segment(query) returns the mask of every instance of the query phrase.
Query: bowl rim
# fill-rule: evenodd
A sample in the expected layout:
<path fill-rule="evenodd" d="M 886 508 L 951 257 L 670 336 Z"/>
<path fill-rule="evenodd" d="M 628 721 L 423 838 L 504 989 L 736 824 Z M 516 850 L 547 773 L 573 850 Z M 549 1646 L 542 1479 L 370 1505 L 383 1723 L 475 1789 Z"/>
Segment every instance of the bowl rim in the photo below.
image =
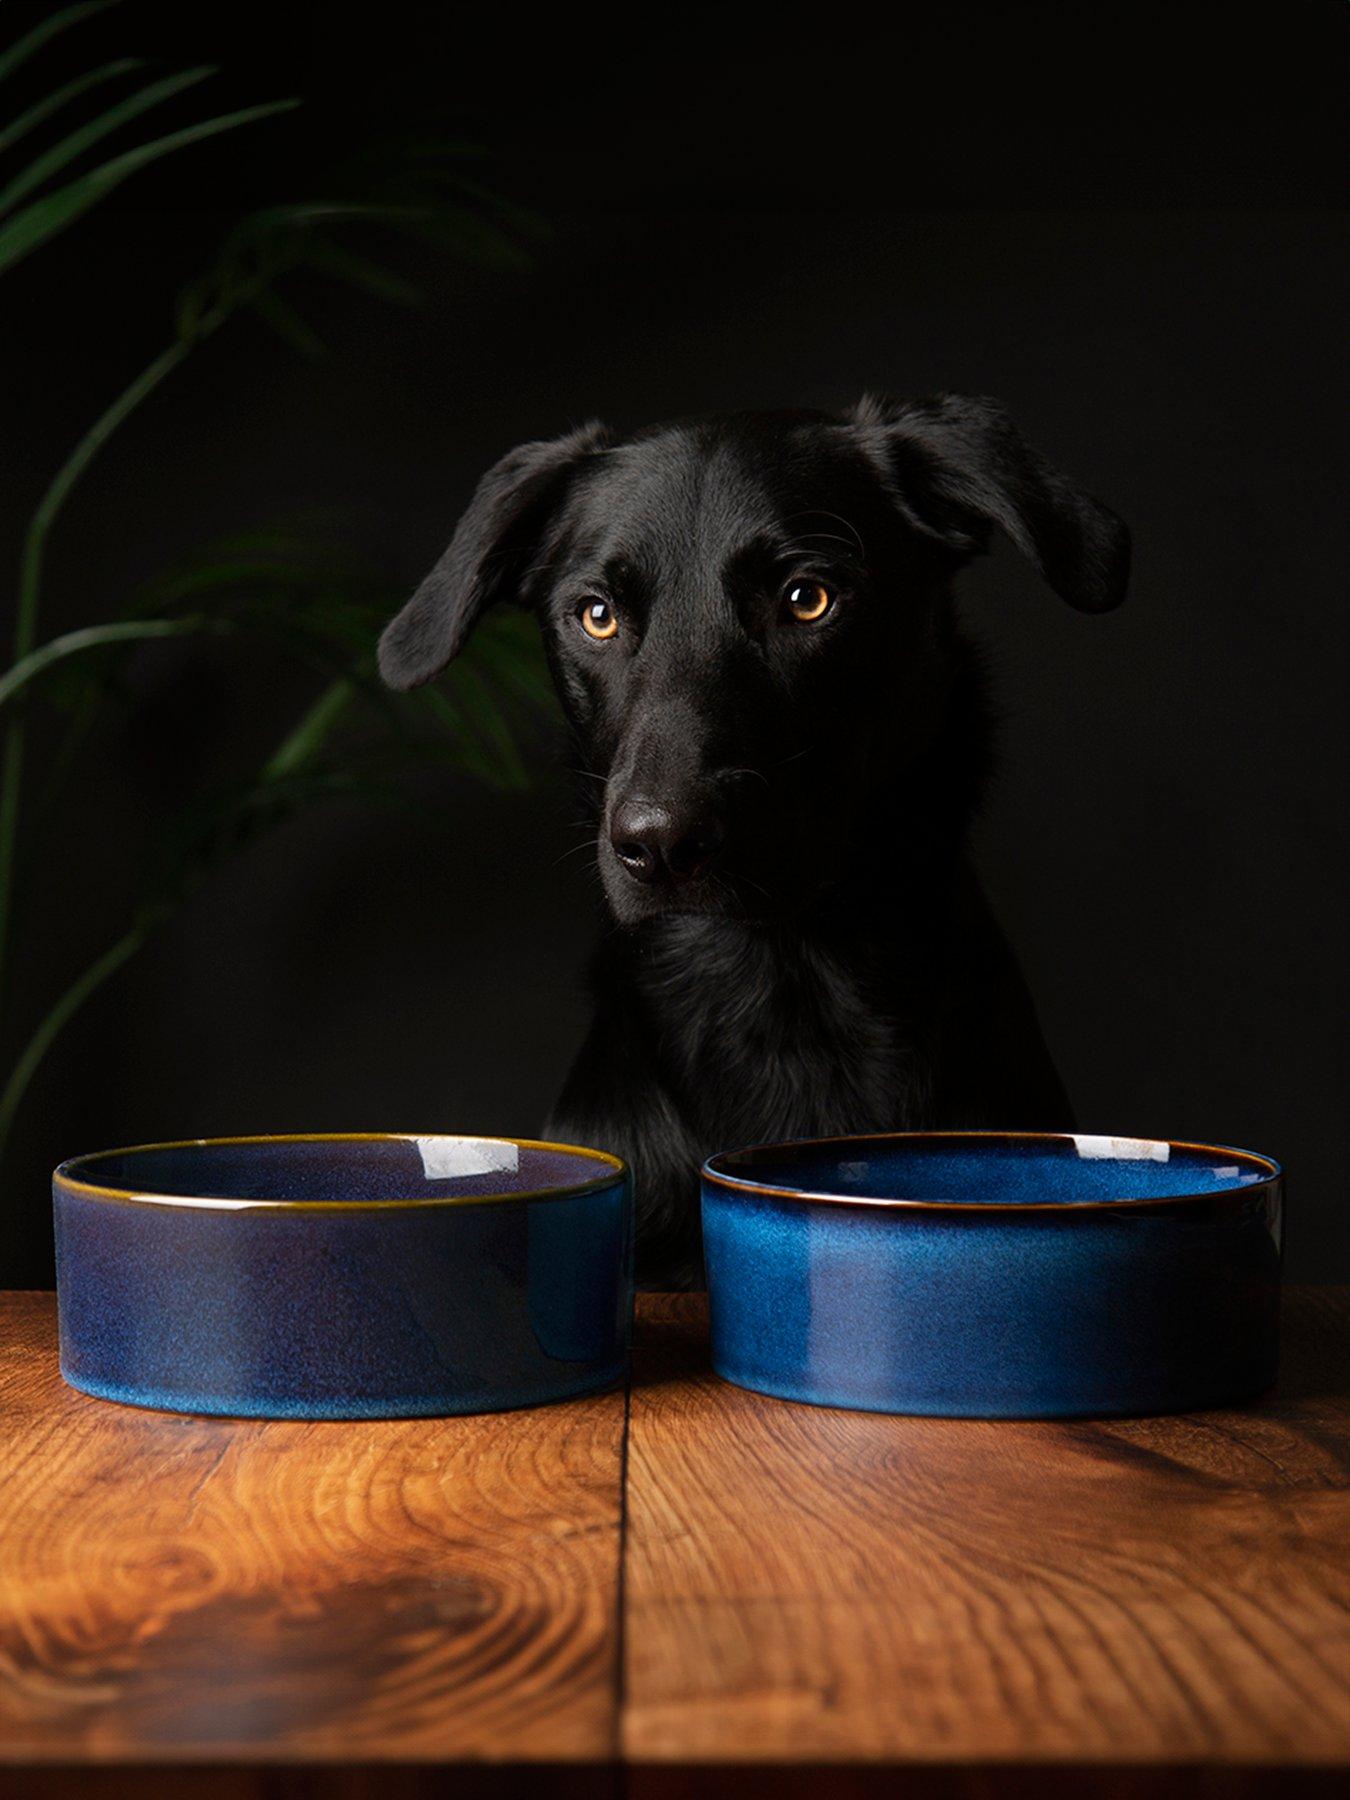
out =
<path fill-rule="evenodd" d="M 476 1133 L 383 1131 L 379 1132 L 319 1132 L 246 1134 L 157 1141 L 85 1153 L 61 1162 L 53 1172 L 52 1183 L 74 1194 L 101 1202 L 186 1208 L 225 1212 L 242 1211 L 348 1212 L 441 1209 L 491 1204 L 532 1203 L 573 1198 L 614 1187 L 629 1177 L 629 1166 L 614 1154 L 591 1147 L 554 1141 Z M 148 1192 L 130 1187 L 112 1187 L 85 1180 L 80 1172 L 108 1158 L 158 1151 L 256 1144 L 360 1144 L 415 1141 L 423 1139 L 509 1145 L 522 1149 L 569 1153 L 605 1165 L 605 1172 L 574 1183 L 518 1192 L 348 1200 L 294 1200 L 215 1195 L 180 1195 Z"/>
<path fill-rule="evenodd" d="M 1282 1165 L 1264 1154 L 1229 1146 L 1180 1139 L 1125 1137 L 1115 1134 L 1002 1130 L 936 1130 L 845 1134 L 761 1143 L 717 1153 L 703 1162 L 701 1179 L 732 1194 L 755 1195 L 805 1203 L 976 1215 L 1115 1211 L 1122 1208 L 1157 1211 L 1246 1197 L 1263 1192 L 1283 1179 Z M 1164 1196 L 1048 1201 L 918 1199 L 829 1193 L 745 1180 L 714 1165 L 732 1157 L 749 1157 L 790 1150 L 811 1150 L 846 1144 L 897 1143 L 918 1144 L 954 1140 L 1011 1144 L 1090 1141 L 1129 1144 L 1166 1144 L 1169 1150 L 1195 1151 L 1261 1166 L 1262 1180 L 1244 1185 Z"/>

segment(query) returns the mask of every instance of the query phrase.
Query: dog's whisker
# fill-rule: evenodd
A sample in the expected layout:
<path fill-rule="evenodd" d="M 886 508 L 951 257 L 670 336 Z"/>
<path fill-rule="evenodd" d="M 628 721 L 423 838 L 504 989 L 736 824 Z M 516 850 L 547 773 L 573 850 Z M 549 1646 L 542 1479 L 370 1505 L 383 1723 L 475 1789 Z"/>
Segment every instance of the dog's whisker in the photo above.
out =
<path fill-rule="evenodd" d="M 745 885 L 751 888 L 767 902 L 771 901 L 771 895 L 765 887 L 742 873 L 737 878 Z"/>
<path fill-rule="evenodd" d="M 594 850 L 599 850 L 598 840 L 588 839 L 587 841 L 571 847 L 562 853 L 550 864 L 550 868 L 556 868 L 573 856 Z"/>

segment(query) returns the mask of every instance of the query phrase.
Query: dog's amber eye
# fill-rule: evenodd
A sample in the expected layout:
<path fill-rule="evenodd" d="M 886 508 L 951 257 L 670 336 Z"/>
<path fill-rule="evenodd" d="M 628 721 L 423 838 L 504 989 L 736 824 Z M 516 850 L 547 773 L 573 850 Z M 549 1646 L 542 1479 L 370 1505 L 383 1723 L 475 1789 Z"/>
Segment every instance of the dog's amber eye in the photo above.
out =
<path fill-rule="evenodd" d="M 814 624 L 820 622 L 829 614 L 835 603 L 835 595 L 827 585 L 818 581 L 795 581 L 788 586 L 785 595 L 785 603 L 789 616 L 799 624 Z"/>
<path fill-rule="evenodd" d="M 590 597 L 581 603 L 578 614 L 583 630 L 594 640 L 603 641 L 613 638 L 618 632 L 618 618 L 612 606 L 605 600 L 595 597 Z"/>

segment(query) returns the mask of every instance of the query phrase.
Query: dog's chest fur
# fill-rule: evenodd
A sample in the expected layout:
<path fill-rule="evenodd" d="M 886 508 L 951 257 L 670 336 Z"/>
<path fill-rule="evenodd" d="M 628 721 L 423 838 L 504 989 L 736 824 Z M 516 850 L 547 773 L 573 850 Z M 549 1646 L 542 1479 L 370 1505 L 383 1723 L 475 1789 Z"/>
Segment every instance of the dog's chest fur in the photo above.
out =
<path fill-rule="evenodd" d="M 609 1145 L 634 1167 L 639 1225 L 639 1275 L 668 1286 L 694 1285 L 702 1278 L 696 1170 L 718 1149 L 783 1138 L 911 1128 L 932 1123 L 937 1060 L 931 945 L 913 962 L 853 944 L 851 952 L 790 926 L 768 928 L 718 919 L 676 917 L 610 946 L 597 967 L 597 1013 L 549 1128 L 561 1136 Z"/>
<path fill-rule="evenodd" d="M 708 917 L 667 917 L 636 933 L 609 938 L 595 969 L 597 1006 L 592 1026 L 549 1125 L 552 1137 L 607 1145 L 630 1163 L 636 1183 L 640 1278 L 659 1286 L 696 1286 L 703 1276 L 696 1171 L 708 1156 L 723 1149 L 790 1138 L 911 1129 L 993 1127 L 1015 1120 L 1051 1130 L 1071 1125 L 1071 1112 L 1046 1049 L 1020 973 L 972 878 L 959 867 L 934 888 L 916 884 L 924 899 L 905 902 L 895 888 L 883 910 L 838 912 L 828 924 L 769 926 Z"/>
<path fill-rule="evenodd" d="M 645 1010 L 661 1077 L 681 1115 L 704 1142 L 719 1145 L 904 1124 L 896 1108 L 917 1117 L 925 1112 L 923 1034 L 915 995 L 907 1005 L 892 972 L 869 964 L 866 956 L 848 960 L 798 931 L 763 929 L 720 920 L 674 919 L 639 945 L 631 965 L 638 1005 Z"/>

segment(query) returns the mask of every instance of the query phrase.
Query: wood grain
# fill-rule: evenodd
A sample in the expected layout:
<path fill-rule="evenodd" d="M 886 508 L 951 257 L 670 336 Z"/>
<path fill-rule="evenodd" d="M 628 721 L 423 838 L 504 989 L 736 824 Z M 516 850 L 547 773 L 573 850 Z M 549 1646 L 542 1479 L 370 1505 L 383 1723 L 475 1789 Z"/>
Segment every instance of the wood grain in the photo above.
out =
<path fill-rule="evenodd" d="M 616 1750 L 617 1616 L 624 1396 L 619 1392 L 547 1408 L 463 1419 L 329 1424 L 198 1420 L 101 1403 L 69 1391 L 56 1372 L 54 1299 L 46 1294 L 0 1298 L 0 1761 L 29 1770 L 66 1763 L 498 1763 L 609 1766 Z M 205 1769 L 195 1786 L 215 1793 Z"/>
<path fill-rule="evenodd" d="M 700 1301 L 649 1299 L 640 1320 L 626 1441 L 623 1395 L 467 1420 L 321 1425 L 197 1420 L 86 1401 L 59 1381 L 51 1296 L 0 1296 L 0 1799 L 401 1800 L 452 1791 L 458 1796 L 764 1794 L 853 1800 L 902 1785 L 908 1800 L 986 1800 L 1007 1794 L 1107 1800 L 1322 1794 L 1350 1768 L 1350 1291 L 1292 1296 L 1282 1391 L 1254 1409 L 1146 1421 L 1047 1425 L 891 1419 L 795 1406 L 731 1389 L 710 1376 Z"/>
<path fill-rule="evenodd" d="M 1212 1767 L 1249 1777 L 1205 1792 L 1296 1792 L 1291 1778 L 1350 1764 L 1350 1366 L 1350 1305 L 1327 1292 L 1295 1295 L 1288 1306 L 1286 1370 L 1279 1395 L 1255 1408 L 1130 1422 L 1053 1424 L 903 1419 L 819 1409 L 759 1398 L 707 1373 L 703 1303 L 683 1296 L 653 1304 L 638 1343 L 631 1406 L 625 1588 L 625 1756 L 649 1774 L 634 1792 L 678 1792 L 678 1771 L 829 1765 L 850 1794 L 862 1768 L 988 1772 L 993 1783 L 922 1790 L 998 1792 L 998 1769 L 1099 1769 L 1099 1792 L 1171 1792 L 1170 1775 Z M 1150 1763 L 1163 1787 L 1124 1779 Z"/>

